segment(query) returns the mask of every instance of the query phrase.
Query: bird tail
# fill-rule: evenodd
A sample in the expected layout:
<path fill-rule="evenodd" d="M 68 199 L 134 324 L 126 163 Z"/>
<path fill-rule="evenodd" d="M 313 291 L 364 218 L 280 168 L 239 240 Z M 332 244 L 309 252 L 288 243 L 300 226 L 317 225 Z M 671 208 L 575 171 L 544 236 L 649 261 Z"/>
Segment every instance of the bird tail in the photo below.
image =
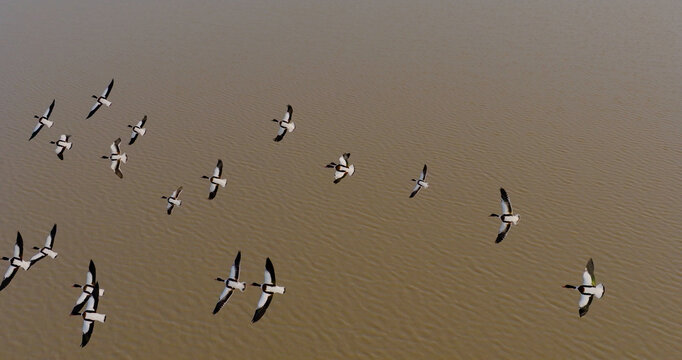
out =
<path fill-rule="evenodd" d="M 137 128 L 137 133 L 138 131 L 139 135 L 144 136 L 146 132 L 146 129 L 144 128 L 139 128 L 138 130 Z"/>
<path fill-rule="evenodd" d="M 108 107 L 111 105 L 111 102 L 105 99 L 100 99 L 99 101 L 104 105 Z"/>
<path fill-rule="evenodd" d="M 21 261 L 21 264 L 19 266 L 25 270 L 28 270 L 30 268 L 31 264 L 29 261 Z"/>
<path fill-rule="evenodd" d="M 88 320 L 97 321 L 104 323 L 106 319 L 106 315 L 104 314 L 96 313 L 92 312 L 94 313 L 87 313 L 87 316 Z"/>
<path fill-rule="evenodd" d="M 72 143 L 70 142 L 66 142 L 65 144 L 65 148 L 68 150 L 70 150 L 72 147 Z"/>
<path fill-rule="evenodd" d="M 124 153 L 120 156 L 122 157 L 120 158 L 123 163 L 127 163 L 127 161 L 128 157 L 126 153 Z"/>
<path fill-rule="evenodd" d="M 227 182 L 227 179 L 214 179 L 213 181 L 218 184 L 222 187 L 225 187 Z"/>
<path fill-rule="evenodd" d="M 422 182 L 422 187 L 427 188 L 429 187 L 429 184 L 426 182 Z"/>
<path fill-rule="evenodd" d="M 605 287 L 600 283 L 594 288 L 596 289 L 595 296 L 599 299 L 604 295 L 605 291 Z"/>
<path fill-rule="evenodd" d="M 288 122 L 290 123 L 283 123 L 282 125 L 286 128 L 288 132 L 293 132 L 295 128 L 295 124 L 292 122 Z"/>
<path fill-rule="evenodd" d="M 348 168 L 348 175 L 351 176 L 353 175 L 355 170 L 354 165 L 351 164 Z"/>
<path fill-rule="evenodd" d="M 43 120 L 44 125 L 45 125 L 49 128 L 51 128 L 53 124 L 53 121 L 47 120 Z"/>

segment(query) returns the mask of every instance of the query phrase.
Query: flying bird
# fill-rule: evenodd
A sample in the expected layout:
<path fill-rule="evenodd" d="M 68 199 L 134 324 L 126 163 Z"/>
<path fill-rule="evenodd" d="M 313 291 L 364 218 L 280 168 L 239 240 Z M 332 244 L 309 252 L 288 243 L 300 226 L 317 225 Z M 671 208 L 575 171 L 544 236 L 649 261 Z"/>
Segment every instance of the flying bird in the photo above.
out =
<path fill-rule="evenodd" d="M 240 261 L 241 257 L 241 252 L 239 251 L 230 269 L 229 277 L 226 279 L 219 278 L 221 277 L 216 278 L 217 281 L 224 282 L 225 286 L 213 311 L 213 314 L 216 314 L 224 305 L 229 299 L 233 293 L 235 289 L 237 289 L 243 292 L 246 288 L 246 282 L 239 282 Z"/>
<path fill-rule="evenodd" d="M 598 300 L 605 294 L 605 288 L 602 283 L 596 285 L 596 281 L 594 273 L 594 266 L 592 258 L 590 258 L 586 265 L 583 275 L 583 282 L 581 286 L 568 285 L 564 285 L 563 288 L 576 289 L 581 293 L 578 304 L 579 306 L 579 316 L 582 317 L 588 312 L 590 304 L 595 296 Z"/>
<path fill-rule="evenodd" d="M 276 285 L 275 274 L 274 268 L 271 260 L 267 257 L 266 262 L 264 276 L 264 280 L 262 284 L 256 283 L 255 282 L 250 285 L 260 287 L 262 292 L 258 302 L 257 307 L 252 320 L 253 324 L 263 317 L 272 300 L 272 296 L 276 293 L 281 294 L 285 294 L 285 287 L 279 286 Z"/>
<path fill-rule="evenodd" d="M 21 235 L 18 231 L 16 242 L 14 248 L 13 258 L 3 257 L 2 256 L 2 260 L 9 261 L 9 266 L 3 277 L 2 283 L 0 283 L 0 291 L 7 287 L 13 278 L 20 267 L 27 271 L 30 266 L 30 262 L 22 260 L 23 250 L 23 240 Z"/>
<path fill-rule="evenodd" d="M 132 128 L 132 132 L 131 137 L 129 143 L 130 146 L 134 143 L 138 136 L 144 136 L 146 132 L 146 128 L 144 128 L 147 119 L 147 115 L 144 115 L 143 119 L 139 121 L 136 125 L 128 125 L 129 128 Z"/>
<path fill-rule="evenodd" d="M 91 109 L 86 119 L 90 118 L 100 107 L 102 105 L 109 107 L 112 103 L 107 99 L 113 87 L 114 83 L 114 79 L 112 79 L 110 83 L 100 96 L 92 95 L 92 97 L 96 99 L 96 102 Z"/>
<path fill-rule="evenodd" d="M 41 248 L 34 246 L 33 249 L 40 251 L 30 258 L 30 266 L 32 266 L 44 257 L 48 256 L 54 259 L 59 255 L 51 249 L 53 248 L 57 229 L 57 225 L 55 223 L 53 227 L 46 239 L 45 245 Z"/>
<path fill-rule="evenodd" d="M 71 315 L 79 315 L 82 308 L 93 293 L 95 289 L 94 284 L 97 283 L 96 274 L 96 270 L 94 262 L 90 260 L 88 271 L 86 275 L 86 281 L 84 285 L 77 284 L 73 284 L 73 287 L 83 289 L 80 295 L 76 301 L 76 303 L 71 312 Z M 104 293 L 104 289 L 98 288 L 97 295 L 102 297 Z"/>
<path fill-rule="evenodd" d="M 91 296 L 88 299 L 85 308 L 85 310 L 82 314 L 83 319 L 82 336 L 82 341 L 80 346 L 83 347 L 87 345 L 92 335 L 94 328 L 94 322 L 97 321 L 104 323 L 106 319 L 106 315 L 97 312 L 98 305 L 99 299 L 99 284 L 96 282 Z"/>
<path fill-rule="evenodd" d="M 494 213 L 489 216 L 492 217 L 499 217 L 502 223 L 498 231 L 498 235 L 495 242 L 498 243 L 502 241 L 510 229 L 512 225 L 516 225 L 520 218 L 520 214 L 514 214 L 512 210 L 512 206 L 510 201 L 506 192 L 503 188 L 500 188 L 501 198 L 501 204 L 502 214 L 499 215 Z"/>
<path fill-rule="evenodd" d="M 339 183 L 342 179 L 348 175 L 351 176 L 353 175 L 355 170 L 354 165 L 348 165 L 348 160 L 350 156 L 350 153 L 344 153 L 339 159 L 339 164 L 332 162 L 326 165 L 326 168 L 334 168 L 335 170 L 334 178 L 335 178 L 334 182 L 335 184 Z"/>
<path fill-rule="evenodd" d="M 53 121 L 50 121 L 49 118 L 53 110 L 55 103 L 54 98 L 53 101 L 46 111 L 42 116 L 33 115 L 35 116 L 33 117 L 38 119 L 38 123 L 34 128 L 32 133 L 29 139 L 29 141 L 34 138 L 43 127 L 44 126 L 51 128 L 53 124 Z"/>
<path fill-rule="evenodd" d="M 101 156 L 101 158 L 111 160 L 111 168 L 119 178 L 123 179 L 123 175 L 120 169 L 122 163 L 127 163 L 128 158 L 126 153 L 122 153 L 120 149 L 120 143 L 122 139 L 118 138 L 110 145 L 111 153 L 109 156 Z"/>
<path fill-rule="evenodd" d="M 55 151 L 57 155 L 60 160 L 63 160 L 63 154 L 65 150 L 70 150 L 72 146 L 72 142 L 69 141 L 71 136 L 72 135 L 61 135 L 59 139 L 56 141 L 50 141 L 51 144 L 56 144 L 57 146 L 55 150 Z"/>
<path fill-rule="evenodd" d="M 429 185 L 425 180 L 427 173 L 427 165 L 425 164 L 421 173 L 418 179 L 412 179 L 412 181 L 416 182 L 415 186 L 413 189 L 411 195 L 410 193 L 410 198 L 413 198 L 419 191 L 422 187 L 427 189 Z"/>
<path fill-rule="evenodd" d="M 214 167 L 213 175 L 209 177 L 210 176 L 202 176 L 203 179 L 209 179 L 210 183 L 209 193 L 208 200 L 215 198 L 218 190 L 218 186 L 225 187 L 228 180 L 220 178 L 222 174 L 223 167 L 223 163 L 221 159 L 219 159 L 215 168 Z"/>
<path fill-rule="evenodd" d="M 184 187 L 180 186 L 172 193 L 170 197 L 163 196 L 160 198 L 168 200 L 167 201 L 167 214 L 170 215 L 175 205 L 176 206 L 180 206 L 182 202 L 182 201 L 178 199 Z"/>
<path fill-rule="evenodd" d="M 274 139 L 275 143 L 281 141 L 287 132 L 293 132 L 295 128 L 295 124 L 291 120 L 292 115 L 293 113 L 293 109 L 291 105 L 287 105 L 287 111 L 284 116 L 282 120 L 273 119 L 272 121 L 279 123 L 279 127 L 277 135 Z"/>

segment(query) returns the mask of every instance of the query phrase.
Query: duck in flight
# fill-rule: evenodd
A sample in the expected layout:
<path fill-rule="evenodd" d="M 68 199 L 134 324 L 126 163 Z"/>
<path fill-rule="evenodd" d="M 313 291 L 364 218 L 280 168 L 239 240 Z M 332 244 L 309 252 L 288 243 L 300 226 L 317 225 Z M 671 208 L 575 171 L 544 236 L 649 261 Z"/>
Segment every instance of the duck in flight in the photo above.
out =
<path fill-rule="evenodd" d="M 109 107 L 112 103 L 108 100 L 108 96 L 109 96 L 114 84 L 114 79 L 112 79 L 110 83 L 100 96 L 92 95 L 92 97 L 96 99 L 96 102 L 91 109 L 86 119 L 90 118 L 102 105 Z"/>
<path fill-rule="evenodd" d="M 34 128 L 32 133 L 29 139 L 29 141 L 35 137 L 44 126 L 51 128 L 53 124 L 53 121 L 50 121 L 49 118 L 53 110 L 55 103 L 54 98 L 53 101 L 46 111 L 45 111 L 43 115 L 39 117 L 36 115 L 34 115 L 34 118 L 38 119 L 38 123 Z"/>
<path fill-rule="evenodd" d="M 339 164 L 332 162 L 326 165 L 326 168 L 335 168 L 334 183 L 336 184 L 340 182 L 344 177 L 353 175 L 355 170 L 353 165 L 348 165 L 348 160 L 350 156 L 350 153 L 344 153 L 339 159 Z"/>
<path fill-rule="evenodd" d="M 590 258 L 583 273 L 583 280 L 582 285 L 578 286 L 570 285 L 564 285 L 563 288 L 576 289 L 581 294 L 578 302 L 579 308 L 579 316 L 582 317 L 588 312 L 590 304 L 595 296 L 598 300 L 605 294 L 605 287 L 601 283 L 597 285 L 594 273 L 594 266 L 592 258 Z"/>
<path fill-rule="evenodd" d="M 146 128 L 144 128 L 144 126 L 147 120 L 147 115 L 144 115 L 143 119 L 140 121 L 135 125 L 128 125 L 129 128 L 132 128 L 132 132 L 131 137 L 129 143 L 130 146 L 134 143 L 138 136 L 144 136 L 146 132 Z"/>
<path fill-rule="evenodd" d="M 110 145 L 111 153 L 109 156 L 101 156 L 101 158 L 111 160 L 111 168 L 119 178 L 123 179 L 123 175 L 120 169 L 121 163 L 127 163 L 128 158 L 126 153 L 121 153 L 120 146 L 119 146 L 122 139 L 118 138 Z"/>
<path fill-rule="evenodd" d="M 57 155 L 60 160 L 63 160 L 63 154 L 65 150 L 70 150 L 72 146 L 72 142 L 69 141 L 71 135 L 61 135 L 59 139 L 56 141 L 50 141 L 51 144 L 53 144 L 57 145 L 55 151 Z"/>
<path fill-rule="evenodd" d="M 95 289 L 93 285 L 97 282 L 96 279 L 96 270 L 94 262 L 90 259 L 89 267 L 88 271 L 86 275 L 86 281 L 84 285 L 77 284 L 73 284 L 73 287 L 83 289 L 80 295 L 76 301 L 76 303 L 71 312 L 71 315 L 79 315 L 82 308 L 86 302 L 93 293 Z M 98 288 L 97 295 L 102 297 L 104 293 L 104 289 Z"/>
<path fill-rule="evenodd" d="M 13 278 L 20 267 L 27 271 L 30 266 L 30 262 L 22 260 L 23 250 L 23 239 L 19 231 L 17 234 L 17 238 L 15 243 L 13 257 L 11 258 L 6 257 L 2 257 L 2 261 L 3 260 L 9 261 L 9 266 L 3 277 L 2 283 L 0 283 L 0 291 L 7 287 Z"/>
<path fill-rule="evenodd" d="M 502 223 L 498 231 L 498 234 L 495 242 L 498 243 L 502 241 L 505 237 L 507 233 L 510 229 L 512 225 L 516 225 L 520 218 L 520 214 L 514 214 L 512 210 L 512 206 L 510 201 L 506 192 L 503 188 L 500 188 L 501 198 L 501 204 L 502 214 L 499 215 L 494 213 L 489 216 L 494 217 L 499 217 Z"/>
<path fill-rule="evenodd" d="M 170 215 L 175 205 L 176 206 L 180 206 L 182 202 L 182 201 L 178 199 L 184 187 L 180 186 L 172 193 L 170 197 L 163 196 L 160 198 L 168 200 L 167 201 L 167 214 Z"/>
<path fill-rule="evenodd" d="M 31 257 L 29 261 L 31 267 L 40 260 L 47 256 L 48 256 L 54 259 L 59 255 L 51 249 L 53 248 L 57 229 L 57 225 L 55 223 L 53 227 L 46 239 L 45 245 L 41 248 L 34 246 L 33 249 L 40 251 L 32 257 Z"/>
<path fill-rule="evenodd" d="M 246 282 L 239 282 L 240 262 L 241 256 L 241 252 L 239 251 L 230 269 L 229 277 L 227 279 L 223 279 L 219 277 L 215 280 L 225 283 L 225 287 L 221 294 L 217 303 L 213 311 L 214 315 L 220 310 L 229 299 L 233 293 L 235 289 L 237 289 L 243 292 L 246 288 Z"/>
<path fill-rule="evenodd" d="M 82 314 L 83 319 L 82 336 L 82 341 L 80 346 L 83 347 L 87 345 L 92 335 L 94 328 L 94 322 L 97 321 L 104 323 L 106 319 L 106 315 L 97 312 L 98 305 L 99 299 L 99 284 L 96 282 L 93 289 L 92 295 L 88 299 L 85 308 L 85 310 Z"/>
<path fill-rule="evenodd" d="M 253 324 L 263 317 L 272 300 L 272 296 L 276 293 L 280 294 L 284 294 L 286 289 L 284 287 L 276 285 L 275 274 L 274 268 L 271 260 L 267 257 L 266 262 L 264 276 L 264 282 L 261 284 L 255 282 L 250 285 L 261 288 L 262 292 L 258 302 L 257 307 L 252 320 Z"/>
<path fill-rule="evenodd" d="M 412 193 L 410 194 L 410 198 L 412 198 L 418 193 L 421 188 L 428 188 L 429 185 L 425 180 L 427 173 L 427 165 L 425 164 L 421 173 L 418 179 L 412 179 L 412 181 L 416 182 L 415 186 L 413 189 Z"/>
<path fill-rule="evenodd" d="M 293 132 L 295 128 L 295 124 L 291 120 L 292 115 L 293 113 L 293 109 L 291 105 L 287 105 L 287 111 L 284 116 L 282 120 L 273 119 L 272 121 L 279 123 L 279 127 L 277 135 L 274 139 L 275 143 L 281 141 L 287 132 Z"/>
<path fill-rule="evenodd" d="M 218 190 L 218 186 L 225 187 L 228 180 L 220 178 L 222 174 L 223 167 L 223 163 L 221 159 L 218 159 L 218 161 L 212 176 L 202 176 L 203 179 L 209 179 L 210 183 L 209 193 L 208 200 L 214 199 L 216 195 Z"/>

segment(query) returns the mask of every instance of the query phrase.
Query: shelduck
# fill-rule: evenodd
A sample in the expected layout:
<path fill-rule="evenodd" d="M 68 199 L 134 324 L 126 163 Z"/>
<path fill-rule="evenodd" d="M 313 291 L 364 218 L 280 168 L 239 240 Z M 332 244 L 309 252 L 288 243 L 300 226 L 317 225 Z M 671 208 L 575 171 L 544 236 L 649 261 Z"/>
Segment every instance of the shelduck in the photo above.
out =
<path fill-rule="evenodd" d="M 592 258 L 590 258 L 586 265 L 583 275 L 583 280 L 582 285 L 578 286 L 570 285 L 563 285 L 564 288 L 576 289 L 581 295 L 578 302 L 579 308 L 579 316 L 582 317 L 588 312 L 590 304 L 595 296 L 599 300 L 605 293 L 605 288 L 602 283 L 596 285 L 596 281 L 594 273 L 594 266 Z"/>
<path fill-rule="evenodd" d="M 495 242 L 498 243 L 503 240 L 510 229 L 512 225 L 516 225 L 520 218 L 520 214 L 514 214 L 513 212 L 511 203 L 506 192 L 503 188 L 500 188 L 501 198 L 501 204 L 502 214 L 499 215 L 494 213 L 489 216 L 492 217 L 499 217 L 502 223 L 498 231 L 498 235 Z"/>
<path fill-rule="evenodd" d="M 53 110 L 55 103 L 54 98 L 53 101 L 46 111 L 45 111 L 43 115 L 41 116 L 34 115 L 34 118 L 38 119 L 38 123 L 34 128 L 32 133 L 29 139 L 29 141 L 34 138 L 43 127 L 44 126 L 51 128 L 53 124 L 53 121 L 50 121 L 49 118 Z"/>
<path fill-rule="evenodd" d="M 92 295 L 88 298 L 85 310 L 82 314 L 83 321 L 82 334 L 82 341 L 80 346 L 83 347 L 87 345 L 92 335 L 94 328 L 94 322 L 96 321 L 104 323 L 106 319 L 106 315 L 97 312 L 98 305 L 99 299 L 99 284 L 96 282 L 93 289 Z"/>
<path fill-rule="evenodd" d="M 219 277 L 215 280 L 225 283 L 225 287 L 221 294 L 217 303 L 213 311 L 214 315 L 220 310 L 229 299 L 233 293 L 235 289 L 237 289 L 243 292 L 246 288 L 246 282 L 239 282 L 240 262 L 241 256 L 241 252 L 239 251 L 230 269 L 229 277 L 227 279 L 223 279 Z"/>
<path fill-rule="evenodd" d="M 96 99 L 96 102 L 91 109 L 86 119 L 90 118 L 100 107 L 102 105 L 109 107 L 112 103 L 108 100 L 108 96 L 109 96 L 114 84 L 114 79 L 112 79 L 110 83 L 100 96 L 92 95 L 92 97 Z"/>
<path fill-rule="evenodd" d="M 427 173 L 427 165 L 425 164 L 421 173 L 418 179 L 412 179 L 412 181 L 416 182 L 415 186 L 413 189 L 411 195 L 410 193 L 410 198 L 412 198 L 418 193 L 421 188 L 428 188 L 429 185 L 425 180 Z"/>
<path fill-rule="evenodd" d="M 276 293 L 279 294 L 284 294 L 286 289 L 284 287 L 276 285 L 274 266 L 268 256 L 266 262 L 264 276 L 264 282 L 261 284 L 255 282 L 250 285 L 258 287 L 263 291 L 258 302 L 257 307 L 252 320 L 253 324 L 263 317 L 272 300 L 272 295 Z"/>
<path fill-rule="evenodd" d="M 33 249 L 40 251 L 29 259 L 31 267 L 40 260 L 47 256 L 51 257 L 53 259 L 57 257 L 58 253 L 53 251 L 54 241 L 56 236 L 57 226 L 55 223 L 51 230 L 46 239 L 45 245 L 41 248 L 34 246 Z"/>
<path fill-rule="evenodd" d="M 348 160 L 350 156 L 350 153 L 344 153 L 339 159 L 339 164 L 332 162 L 326 165 L 326 168 L 335 168 L 334 182 L 335 184 L 339 183 L 342 179 L 348 175 L 351 176 L 353 175 L 355 170 L 353 165 L 348 165 Z"/>
<path fill-rule="evenodd" d="M 121 138 L 118 138 L 110 145 L 111 153 L 109 156 L 102 156 L 103 159 L 109 159 L 111 162 L 110 166 L 117 176 L 122 179 L 123 175 L 120 169 L 121 163 L 127 163 L 128 158 L 126 153 L 121 153 L 120 146 Z"/>
<path fill-rule="evenodd" d="M 94 292 L 94 285 L 97 281 L 96 276 L 96 270 L 94 262 L 90 260 L 88 271 L 86 275 L 86 281 L 84 285 L 77 284 L 73 284 L 73 287 L 83 289 L 80 295 L 76 301 L 76 303 L 71 312 L 71 315 L 79 315 L 82 308 L 85 303 Z M 104 289 L 99 288 L 97 292 L 98 296 L 104 296 Z"/>
<path fill-rule="evenodd" d="M 57 155 L 60 160 L 63 160 L 63 154 L 65 150 L 70 150 L 72 147 L 72 142 L 69 141 L 71 136 L 72 135 L 61 135 L 59 139 L 56 141 L 50 141 L 51 144 L 53 144 L 57 145 L 55 151 Z"/>
<path fill-rule="evenodd" d="M 182 201 L 178 199 L 184 187 L 180 186 L 172 193 L 170 197 L 163 196 L 160 198 L 168 200 L 167 201 L 167 214 L 170 215 L 175 205 L 176 206 L 180 206 L 182 202 Z"/>
<path fill-rule="evenodd" d="M 223 167 L 223 163 L 221 159 L 219 159 L 215 168 L 212 176 L 202 176 L 203 179 L 209 179 L 210 183 L 209 193 L 208 200 L 215 198 L 218 190 L 218 186 L 225 187 L 228 180 L 220 178 L 222 174 Z"/>
<path fill-rule="evenodd" d="M 23 240 L 21 234 L 17 231 L 17 238 L 15 243 L 13 257 L 11 258 L 6 257 L 2 257 L 2 261 L 3 260 L 9 261 L 9 266 L 3 277 L 2 283 L 0 283 L 0 291 L 7 287 L 17 272 L 19 267 L 23 268 L 24 270 L 28 270 L 30 266 L 30 262 L 22 260 L 23 250 Z"/>
<path fill-rule="evenodd" d="M 295 128 L 295 124 L 291 120 L 292 115 L 293 113 L 293 109 L 291 105 L 287 105 L 287 111 L 284 116 L 282 120 L 273 119 L 272 121 L 279 123 L 279 127 L 277 135 L 274 139 L 275 143 L 281 141 L 285 135 L 289 132 L 293 132 Z"/>
<path fill-rule="evenodd" d="M 144 115 L 143 119 L 140 121 L 135 125 L 128 125 L 129 128 L 132 128 L 132 132 L 131 137 L 129 143 L 130 146 L 134 143 L 138 136 L 144 136 L 146 132 L 146 128 L 144 128 L 144 126 L 147 120 L 147 115 Z"/>

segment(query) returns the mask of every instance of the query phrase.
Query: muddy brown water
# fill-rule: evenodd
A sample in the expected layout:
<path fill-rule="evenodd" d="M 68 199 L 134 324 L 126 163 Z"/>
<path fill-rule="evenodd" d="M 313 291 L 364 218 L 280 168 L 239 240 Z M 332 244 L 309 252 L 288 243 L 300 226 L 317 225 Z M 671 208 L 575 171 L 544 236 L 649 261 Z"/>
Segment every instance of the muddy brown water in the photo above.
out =
<path fill-rule="evenodd" d="M 56 259 L 45 259 L 27 272 L 21 270 L 0 296 L 0 358 L 117 359 L 265 358 L 274 359 L 634 358 L 670 359 L 682 353 L 681 281 L 682 93 L 682 3 L 675 1 L 454 1 L 326 1 L 84 2 L 7 1 L 0 6 L 0 253 L 10 256 L 17 230 L 22 232 L 28 257 L 57 222 Z M 263 320 L 249 324 L 260 292 L 253 287 L 235 295 L 217 316 L 210 313 L 223 286 L 212 279 L 225 276 L 238 249 L 242 251 L 242 281 L 262 281 L 265 258 L 270 256 L 286 295 L 276 296 Z M 79 349 L 81 319 L 67 316 L 79 292 L 69 285 L 84 281 L 88 260 L 94 259 L 105 292 L 98 309 L 109 316 L 105 324 L 97 324 L 89 346 Z M 577 316 L 577 294 L 560 286 L 580 281 L 582 268 L 591 256 L 607 291 L 583 319 Z M 506 188 L 521 219 L 501 244 L 493 244 L 499 221 L 486 216 L 499 210 L 499 186 Z M 99 156 L 108 154 L 110 142 L 121 136 L 129 158 L 120 181 Z M 356 174 L 335 186 L 325 164 L 350 151 Z M 220 157 L 229 183 L 209 202 L 206 179 Z M 117 79 L 107 107 L 86 121 L 92 94 L 99 94 L 112 78 Z M 271 141 L 288 103 L 293 105 L 296 130 L 279 143 Z M 28 143 L 35 119 L 55 99 L 54 124 Z M 427 162 L 431 187 L 410 200 L 411 181 Z M 183 184 L 183 205 L 167 217 L 162 198 Z M 73 146 L 59 162 L 50 143 L 61 134 L 72 134 Z M 146 114 L 148 133 L 128 147 L 129 125 Z"/>

